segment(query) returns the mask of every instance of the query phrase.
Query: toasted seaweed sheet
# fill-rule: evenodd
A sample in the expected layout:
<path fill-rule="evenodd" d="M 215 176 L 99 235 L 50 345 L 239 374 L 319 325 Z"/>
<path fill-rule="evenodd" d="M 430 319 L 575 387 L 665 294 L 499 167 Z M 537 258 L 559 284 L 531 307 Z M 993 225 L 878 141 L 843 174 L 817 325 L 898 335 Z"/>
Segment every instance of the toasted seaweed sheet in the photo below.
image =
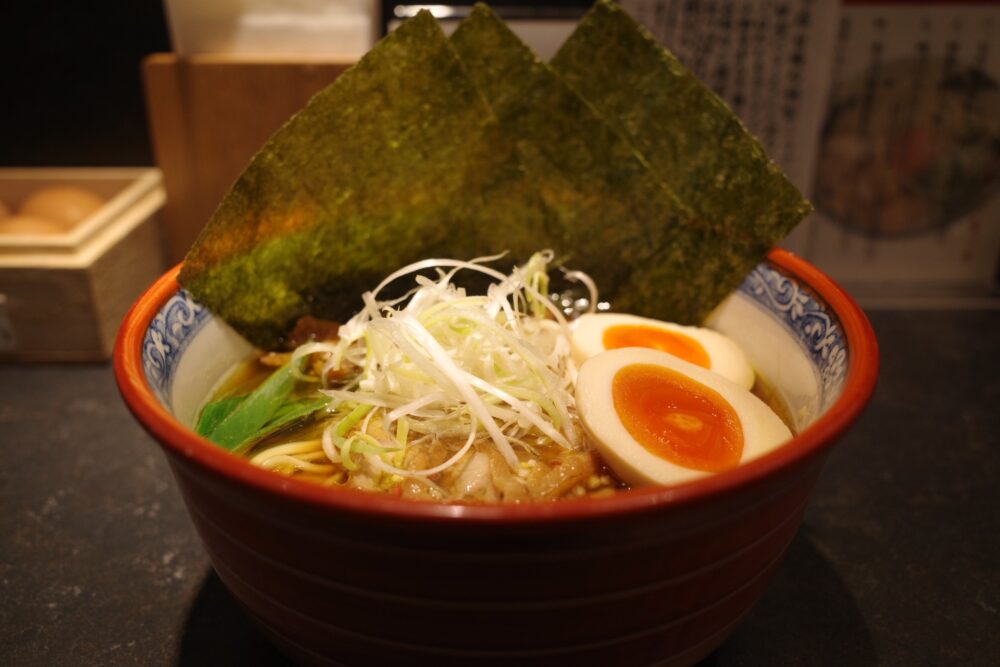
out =
<path fill-rule="evenodd" d="M 702 263 L 690 241 L 700 235 L 705 224 L 671 192 L 643 161 L 625 138 L 609 126 L 485 5 L 479 3 L 450 38 L 468 73 L 509 135 L 516 138 L 520 157 L 552 213 L 555 226 L 545 230 L 528 229 L 529 249 L 552 247 L 562 262 L 589 273 L 618 309 L 649 316 L 691 321 L 705 314 L 704 296 L 672 290 L 657 290 L 655 296 L 622 287 L 645 282 L 651 271 L 685 277 L 697 272 Z M 504 248 L 504 235 L 497 235 L 494 248 Z M 490 205 L 504 206 L 499 198 Z"/>
<path fill-rule="evenodd" d="M 617 309 L 680 322 L 697 322 L 729 292 L 781 234 L 808 209 L 726 107 L 710 101 L 695 110 L 727 133 L 721 158 L 699 144 L 714 141 L 711 130 L 685 128 L 696 120 L 654 90 L 644 88 L 645 77 L 663 77 L 664 52 L 612 4 L 597 4 L 551 67 L 537 58 L 486 6 L 478 6 L 449 41 L 427 11 L 404 24 L 311 101 L 263 146 L 218 208 L 187 257 L 179 279 L 194 295 L 256 345 L 273 348 L 303 315 L 343 320 L 359 308 L 361 294 L 390 272 L 411 261 L 432 256 L 468 258 L 507 251 L 506 264 L 524 261 L 538 249 L 551 248 L 566 265 L 588 271 Z M 672 160 L 658 156 L 670 138 L 645 136 L 657 132 L 686 132 Z M 704 93 L 676 71 L 674 88 Z M 601 55 L 588 64 L 584 51 L 600 46 Z M 649 95 L 649 109 L 643 100 L 617 100 L 629 94 Z M 679 118 L 657 120 L 664 108 Z M 631 72 L 637 62 L 651 71 Z M 592 66 L 594 81 L 581 75 Z M 615 40 L 627 50 L 616 56 Z"/>
<path fill-rule="evenodd" d="M 704 260 L 716 263 L 716 281 L 701 297 L 709 304 L 735 287 L 777 242 L 784 238 L 812 209 L 729 107 L 688 69 L 613 1 L 598 0 L 553 59 L 552 68 L 578 93 L 591 104 L 609 125 L 626 137 L 667 187 L 702 219 L 709 222 L 711 231 L 697 245 Z M 684 279 L 664 274 L 663 280 Z"/>
<path fill-rule="evenodd" d="M 474 246 L 471 226 L 460 224 L 467 212 L 455 203 L 474 199 L 467 196 L 467 174 L 487 168 L 499 175 L 504 142 L 497 140 L 498 126 L 434 19 L 425 12 L 383 40 L 358 63 L 313 99 L 263 146 L 220 205 L 188 255 L 179 279 L 196 297 L 257 345 L 273 348 L 301 315 L 344 318 L 360 304 L 360 294 L 378 282 L 388 270 L 418 257 Z"/>

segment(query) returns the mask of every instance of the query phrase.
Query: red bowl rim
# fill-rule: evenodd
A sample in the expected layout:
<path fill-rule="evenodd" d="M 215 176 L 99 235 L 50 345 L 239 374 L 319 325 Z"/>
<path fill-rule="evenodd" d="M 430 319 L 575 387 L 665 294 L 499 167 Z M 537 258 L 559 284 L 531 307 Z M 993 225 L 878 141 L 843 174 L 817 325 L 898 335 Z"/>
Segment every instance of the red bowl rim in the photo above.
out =
<path fill-rule="evenodd" d="M 122 397 L 139 422 L 156 438 L 167 453 L 219 475 L 236 480 L 263 493 L 276 495 L 323 509 L 406 520 L 506 523 L 588 520 L 697 502 L 710 496 L 747 486 L 828 448 L 857 419 L 873 393 L 878 374 L 879 352 L 875 332 L 861 308 L 835 281 L 807 261 L 783 249 L 773 249 L 768 256 L 769 263 L 809 287 L 834 310 L 848 342 L 849 362 L 843 394 L 819 419 L 780 448 L 733 470 L 671 487 L 640 488 L 602 498 L 586 498 L 523 504 L 452 504 L 402 499 L 394 496 L 339 488 L 331 489 L 264 470 L 202 438 L 179 422 L 161 405 L 148 382 L 142 367 L 142 345 L 146 330 L 165 302 L 178 291 L 179 264 L 165 273 L 135 303 L 126 316 L 119 331 L 114 352 L 114 370 Z"/>

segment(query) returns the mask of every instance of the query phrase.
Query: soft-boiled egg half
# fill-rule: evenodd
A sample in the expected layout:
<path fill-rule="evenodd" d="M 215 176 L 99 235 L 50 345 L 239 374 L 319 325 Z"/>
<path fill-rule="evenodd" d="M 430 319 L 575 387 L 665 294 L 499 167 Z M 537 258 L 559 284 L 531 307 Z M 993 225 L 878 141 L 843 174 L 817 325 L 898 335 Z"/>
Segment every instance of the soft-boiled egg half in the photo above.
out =
<path fill-rule="evenodd" d="M 580 368 L 576 383 L 577 409 L 584 427 L 605 461 L 622 480 L 632 485 L 675 484 L 731 469 L 770 451 L 791 437 L 789 429 L 766 404 L 745 388 L 711 371 L 659 350 L 629 347 L 604 352 L 591 357 Z"/>
<path fill-rule="evenodd" d="M 639 347 L 655 349 L 672 354 L 684 360 L 718 374 L 748 389 L 754 385 L 754 371 L 744 352 L 734 341 L 720 333 L 706 328 L 680 325 L 627 314 L 599 313 L 582 315 L 572 325 L 570 338 L 574 358 L 578 364 L 604 351 L 629 347 Z"/>

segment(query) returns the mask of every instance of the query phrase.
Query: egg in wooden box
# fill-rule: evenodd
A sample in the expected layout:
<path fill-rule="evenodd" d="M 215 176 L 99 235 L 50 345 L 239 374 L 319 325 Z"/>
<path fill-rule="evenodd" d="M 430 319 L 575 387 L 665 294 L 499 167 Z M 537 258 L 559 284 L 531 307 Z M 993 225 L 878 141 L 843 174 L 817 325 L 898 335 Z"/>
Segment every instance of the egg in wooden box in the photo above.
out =
<path fill-rule="evenodd" d="M 79 361 L 108 359 L 119 324 L 140 288 L 164 269 L 158 217 L 165 200 L 159 170 L 146 168 L 51 168 L 23 169 L 0 169 L 0 360 L 45 361 Z"/>

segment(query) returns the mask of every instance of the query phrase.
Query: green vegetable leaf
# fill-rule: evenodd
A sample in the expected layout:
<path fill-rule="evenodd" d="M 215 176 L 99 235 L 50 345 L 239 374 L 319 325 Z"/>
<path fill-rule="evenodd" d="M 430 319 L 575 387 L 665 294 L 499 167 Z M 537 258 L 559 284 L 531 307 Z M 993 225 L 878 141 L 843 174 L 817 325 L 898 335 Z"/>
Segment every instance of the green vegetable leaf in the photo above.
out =
<path fill-rule="evenodd" d="M 204 436 L 229 450 L 238 453 L 264 437 L 324 407 L 329 401 L 325 398 L 304 398 L 292 396 L 299 380 L 291 361 L 277 370 L 254 391 L 230 405 L 227 399 L 211 404 L 212 414 L 207 417 L 203 411 L 199 425 L 206 422 L 214 425 Z M 228 413 L 218 420 L 219 414 L 228 409 Z"/>
<path fill-rule="evenodd" d="M 279 430 L 285 428 L 327 406 L 330 402 L 327 397 L 319 398 L 305 398 L 288 402 L 282 405 L 274 416 L 261 430 L 255 440 L 258 440 Z"/>
<path fill-rule="evenodd" d="M 202 410 L 196 429 L 198 434 L 206 437 L 247 397 L 244 394 L 239 396 L 232 396 L 208 403 Z"/>

